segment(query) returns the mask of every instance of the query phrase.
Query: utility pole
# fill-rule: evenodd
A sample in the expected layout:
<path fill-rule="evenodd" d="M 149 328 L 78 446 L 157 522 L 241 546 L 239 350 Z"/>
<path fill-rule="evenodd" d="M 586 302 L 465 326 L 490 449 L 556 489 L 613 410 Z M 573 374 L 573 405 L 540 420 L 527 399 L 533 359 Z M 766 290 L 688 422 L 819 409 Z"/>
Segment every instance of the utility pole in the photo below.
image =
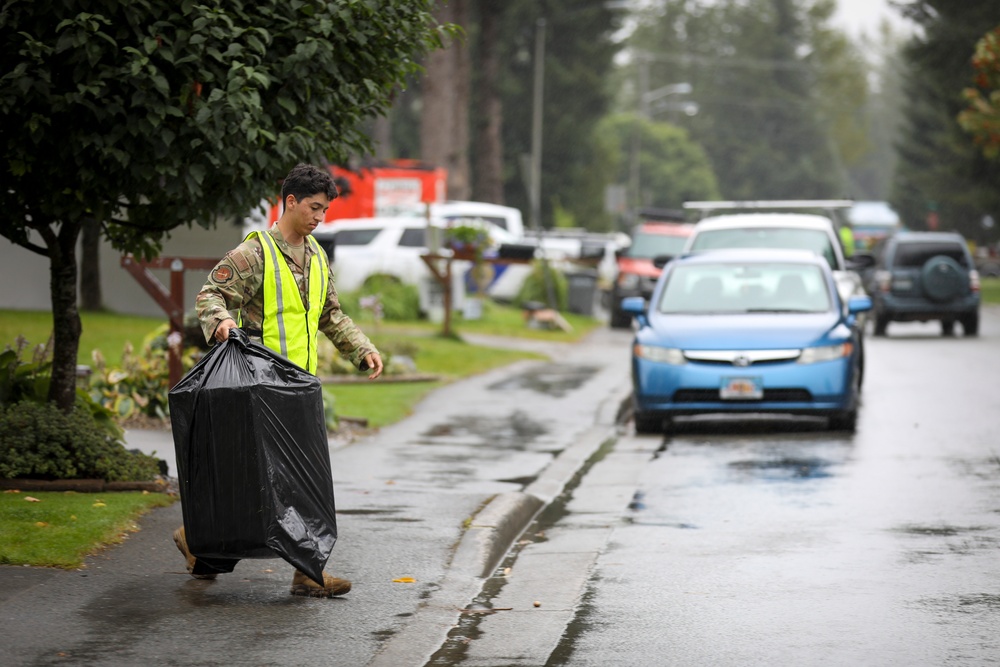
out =
<path fill-rule="evenodd" d="M 529 193 L 530 203 L 530 221 L 542 252 L 542 269 L 548 308 L 556 308 L 554 291 L 543 244 L 540 220 L 541 211 L 540 196 L 541 169 L 544 74 L 545 30 L 546 23 L 545 18 L 539 18 L 536 23 L 536 31 L 533 94 L 531 168 Z"/>

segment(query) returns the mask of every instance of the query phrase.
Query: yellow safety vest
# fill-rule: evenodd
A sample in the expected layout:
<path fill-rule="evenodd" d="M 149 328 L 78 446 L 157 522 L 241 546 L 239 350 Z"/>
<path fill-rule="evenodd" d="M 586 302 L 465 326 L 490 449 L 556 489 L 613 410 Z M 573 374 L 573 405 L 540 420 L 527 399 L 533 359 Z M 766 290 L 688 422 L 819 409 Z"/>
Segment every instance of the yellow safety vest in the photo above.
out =
<path fill-rule="evenodd" d="M 309 263 L 307 289 L 308 300 L 304 304 L 296 281 L 287 262 L 270 234 L 266 232 L 252 232 L 247 239 L 257 235 L 261 242 L 264 252 L 264 309 L 262 327 L 263 344 L 314 375 L 317 368 L 317 347 L 316 343 L 319 321 L 327 295 L 329 269 L 326 254 L 311 236 L 305 237 L 314 251 Z"/>

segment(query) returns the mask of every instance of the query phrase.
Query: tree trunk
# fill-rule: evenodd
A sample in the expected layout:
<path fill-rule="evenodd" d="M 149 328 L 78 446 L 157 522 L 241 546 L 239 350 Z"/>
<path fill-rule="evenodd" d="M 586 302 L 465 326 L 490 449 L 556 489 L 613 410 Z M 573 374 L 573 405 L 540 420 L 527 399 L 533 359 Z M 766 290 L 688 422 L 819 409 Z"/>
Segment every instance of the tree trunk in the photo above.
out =
<path fill-rule="evenodd" d="M 475 143 L 475 179 L 472 195 L 475 200 L 499 204 L 504 204 L 502 175 L 503 171 L 502 130 L 502 105 L 499 93 L 499 56 L 498 51 L 499 19 L 502 8 L 500 4 L 489 0 L 480 3 L 480 38 L 477 68 L 480 77 L 477 95 L 481 115 L 477 118 L 477 133 Z"/>
<path fill-rule="evenodd" d="M 429 53 L 425 65 L 425 75 L 422 81 L 421 138 L 421 158 L 428 163 L 448 170 L 448 197 L 452 199 L 466 199 L 470 196 L 468 149 L 469 140 L 468 123 L 469 73 L 468 51 L 464 42 L 456 40 L 446 48 Z M 439 22 L 463 25 L 467 24 L 468 0 L 454 0 L 446 4 L 439 4 L 434 14 Z"/>
<path fill-rule="evenodd" d="M 89 218 L 83 223 L 81 239 L 80 284 L 80 306 L 82 311 L 103 311 L 103 302 L 100 275 L 100 258 L 101 224 L 97 219 Z"/>
<path fill-rule="evenodd" d="M 452 135 L 448 164 L 449 174 L 448 187 L 449 199 L 468 200 L 471 195 L 471 186 L 469 152 L 470 62 L 468 45 L 465 39 L 454 41 L 449 49 L 454 60 L 454 85 L 453 106 L 454 131 Z M 453 22 L 467 29 L 469 22 L 469 0 L 453 0 L 454 9 Z"/>
<path fill-rule="evenodd" d="M 82 327 L 77 304 L 77 272 L 76 249 L 81 227 L 78 221 L 64 221 L 61 225 L 57 236 L 47 225 L 40 230 L 47 243 L 50 260 L 50 285 L 53 319 L 53 336 L 54 340 L 52 374 L 48 399 L 65 412 L 70 412 L 75 405 L 76 372 L 79 343 Z"/>
<path fill-rule="evenodd" d="M 447 167 L 448 155 L 451 143 L 454 121 L 452 114 L 454 107 L 452 99 L 454 92 L 453 80 L 454 76 L 453 66 L 454 62 L 449 48 L 432 51 L 428 54 L 425 65 L 425 74 L 421 82 L 421 108 L 420 131 L 421 157 L 423 161 L 438 167 Z M 438 22 L 443 23 L 451 22 L 454 7 L 453 3 L 437 4 L 434 14 Z"/>
<path fill-rule="evenodd" d="M 378 116 L 373 120 L 372 137 L 372 141 L 374 145 L 374 155 L 377 160 L 387 160 L 392 158 L 392 133 L 391 120 L 389 116 L 391 109 L 386 111 L 386 116 Z"/>

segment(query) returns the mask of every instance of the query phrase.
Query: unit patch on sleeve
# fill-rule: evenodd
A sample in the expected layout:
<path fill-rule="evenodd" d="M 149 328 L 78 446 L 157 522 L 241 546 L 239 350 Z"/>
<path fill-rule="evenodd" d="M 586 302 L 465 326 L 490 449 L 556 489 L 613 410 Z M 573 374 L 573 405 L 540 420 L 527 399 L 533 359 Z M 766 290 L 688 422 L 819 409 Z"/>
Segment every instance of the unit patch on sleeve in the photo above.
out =
<path fill-rule="evenodd" d="M 233 268 L 226 264 L 221 264 L 216 267 L 211 276 L 212 280 L 219 285 L 224 285 L 233 279 L 234 275 Z"/>

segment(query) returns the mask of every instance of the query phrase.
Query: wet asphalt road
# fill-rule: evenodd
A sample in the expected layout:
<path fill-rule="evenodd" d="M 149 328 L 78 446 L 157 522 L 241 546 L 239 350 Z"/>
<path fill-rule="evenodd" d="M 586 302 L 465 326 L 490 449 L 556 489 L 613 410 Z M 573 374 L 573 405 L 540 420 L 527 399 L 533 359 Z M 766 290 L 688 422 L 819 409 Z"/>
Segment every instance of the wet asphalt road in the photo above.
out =
<path fill-rule="evenodd" d="M 864 398 L 857 434 L 825 431 L 822 423 L 778 421 L 736 422 L 693 420 L 665 438 L 625 435 L 586 474 L 561 510 L 552 512 L 528 532 L 505 580 L 483 604 L 499 609 L 462 630 L 470 645 L 453 642 L 454 661 L 434 664 L 489 665 L 655 666 L 670 665 L 979 665 L 1000 663 L 1000 363 L 1000 308 L 984 309 L 980 338 L 941 338 L 937 324 L 893 324 L 885 339 L 869 338 Z M 518 628 L 539 630 L 531 640 L 511 642 Z"/>

